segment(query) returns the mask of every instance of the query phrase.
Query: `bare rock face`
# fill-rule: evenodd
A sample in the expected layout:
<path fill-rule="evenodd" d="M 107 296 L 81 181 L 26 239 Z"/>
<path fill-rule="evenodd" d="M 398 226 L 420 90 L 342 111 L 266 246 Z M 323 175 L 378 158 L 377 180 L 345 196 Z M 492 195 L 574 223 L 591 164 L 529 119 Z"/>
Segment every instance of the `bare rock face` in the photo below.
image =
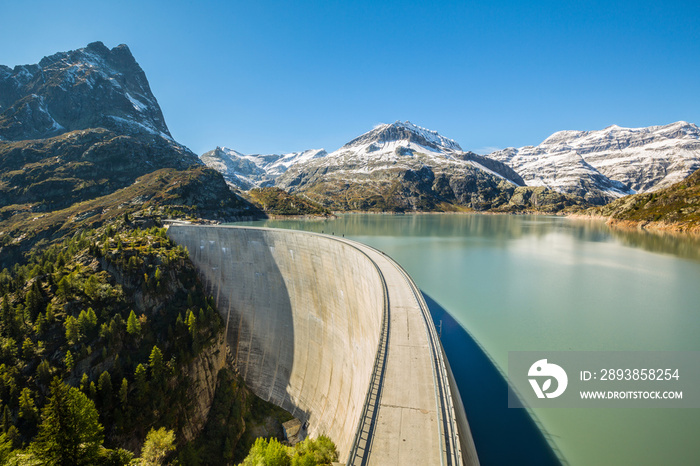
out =
<path fill-rule="evenodd" d="M 171 138 L 170 134 L 157 101 L 152 93 L 146 76 L 126 45 L 122 44 L 110 50 L 100 42 L 94 42 L 84 48 L 67 52 L 61 52 L 44 58 L 36 65 L 17 65 L 13 69 L 0 65 L 0 138 L 10 141 L 45 138 L 75 130 L 101 127 L 120 133 L 143 133 Z"/>
<path fill-rule="evenodd" d="M 215 343 L 203 350 L 187 367 L 186 374 L 191 382 L 189 389 L 189 398 L 193 405 L 192 416 L 187 422 L 183 424 L 182 431 L 185 441 L 190 441 L 199 435 L 206 423 L 215 393 L 217 385 L 217 379 L 219 372 L 226 364 L 226 353 L 227 347 L 222 333 Z"/>
<path fill-rule="evenodd" d="M 700 167 L 700 128 L 693 124 L 681 121 L 670 125 L 641 128 L 623 128 L 614 125 L 599 131 L 563 131 L 555 133 L 539 145 L 507 149 L 489 154 L 488 157 L 507 164 L 519 173 L 528 185 L 549 187 L 563 193 L 578 195 L 595 204 L 604 204 L 625 195 L 647 192 L 662 189 L 684 179 Z"/>

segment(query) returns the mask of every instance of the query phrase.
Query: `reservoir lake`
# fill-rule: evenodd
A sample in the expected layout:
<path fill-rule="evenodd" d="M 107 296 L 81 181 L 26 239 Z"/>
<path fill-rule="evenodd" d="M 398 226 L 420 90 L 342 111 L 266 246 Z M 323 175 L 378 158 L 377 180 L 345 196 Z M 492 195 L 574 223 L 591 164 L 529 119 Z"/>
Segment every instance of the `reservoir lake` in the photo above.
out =
<path fill-rule="evenodd" d="M 610 229 L 600 221 L 547 216 L 456 214 L 347 214 L 334 219 L 294 220 L 268 220 L 235 224 L 304 230 L 349 237 L 385 252 L 404 267 L 424 293 L 437 327 L 442 329 L 442 341 L 461 394 L 482 464 L 659 465 L 700 464 L 700 409 L 536 409 L 531 412 L 508 408 L 506 375 L 509 351 L 700 351 L 700 240 L 686 237 Z"/>

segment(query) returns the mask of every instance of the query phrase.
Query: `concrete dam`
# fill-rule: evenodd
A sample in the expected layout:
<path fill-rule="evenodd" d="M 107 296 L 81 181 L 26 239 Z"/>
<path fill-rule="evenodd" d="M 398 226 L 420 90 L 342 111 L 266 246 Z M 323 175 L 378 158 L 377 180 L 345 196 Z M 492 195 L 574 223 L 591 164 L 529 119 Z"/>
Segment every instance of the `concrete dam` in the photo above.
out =
<path fill-rule="evenodd" d="M 214 298 L 226 325 L 226 338 L 239 371 L 249 388 L 258 396 L 280 406 L 305 423 L 311 436 L 326 434 L 337 444 L 340 460 L 349 465 L 478 465 L 478 459 L 459 394 L 423 297 L 407 273 L 389 257 L 371 247 L 342 238 L 300 231 L 224 226 L 175 225 L 169 226 L 168 235 L 178 244 L 186 247 L 207 289 Z"/>

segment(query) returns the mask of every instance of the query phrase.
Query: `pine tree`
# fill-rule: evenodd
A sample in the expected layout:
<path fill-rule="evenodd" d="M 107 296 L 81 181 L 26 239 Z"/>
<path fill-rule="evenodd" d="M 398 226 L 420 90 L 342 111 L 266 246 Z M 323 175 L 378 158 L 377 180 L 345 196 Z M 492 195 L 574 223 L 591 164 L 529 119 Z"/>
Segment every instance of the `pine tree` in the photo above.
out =
<path fill-rule="evenodd" d="M 0 309 L 0 323 L 2 326 L 4 336 L 5 335 L 9 335 L 9 331 L 11 327 L 11 324 L 10 320 L 12 316 L 11 310 L 9 304 L 9 296 L 5 295 L 3 299 L 2 305 Z"/>
<path fill-rule="evenodd" d="M 88 320 L 87 313 L 83 309 L 79 314 L 77 319 L 79 328 L 81 333 L 83 335 L 87 334 L 90 328 L 90 325 Z"/>
<path fill-rule="evenodd" d="M 127 333 L 136 337 L 136 336 L 140 335 L 141 327 L 140 323 L 135 314 L 133 310 L 131 310 L 127 322 Z"/>
<path fill-rule="evenodd" d="M 65 365 L 66 365 L 66 369 L 71 373 L 74 367 L 74 360 L 71 352 L 68 350 L 64 359 Z"/>
<path fill-rule="evenodd" d="M 197 332 L 197 319 L 193 312 L 190 309 L 190 311 L 187 318 L 187 322 L 188 328 L 193 338 L 196 336 Z"/>
<path fill-rule="evenodd" d="M 32 341 L 28 336 L 24 341 L 22 347 L 22 353 L 24 358 L 27 359 L 31 359 L 34 353 L 34 345 Z"/>
<path fill-rule="evenodd" d="M 42 422 L 39 428 L 39 432 L 31 446 L 32 450 L 42 463 L 61 466 L 86 465 L 95 464 L 98 459 L 99 449 L 103 439 L 103 428 L 98 419 L 98 413 L 93 402 L 77 389 L 66 385 L 56 377 L 51 384 L 51 395 L 42 412 Z"/>
<path fill-rule="evenodd" d="M 142 364 L 139 364 L 135 371 L 135 385 L 137 393 L 137 397 L 142 400 L 145 399 L 147 389 L 146 370 Z"/>
<path fill-rule="evenodd" d="M 89 379 L 87 374 L 83 373 L 80 384 L 80 390 L 87 395 L 89 392 Z"/>
<path fill-rule="evenodd" d="M 52 373 L 51 366 L 48 361 L 44 359 L 38 366 L 36 372 L 38 380 L 43 384 L 47 384 L 50 382 Z"/>
<path fill-rule="evenodd" d="M 123 410 L 124 409 L 125 409 L 127 405 L 128 397 L 128 382 L 126 378 L 123 378 L 119 392 L 119 399 Z"/>
<path fill-rule="evenodd" d="M 44 313 L 39 313 L 34 325 L 36 334 L 39 336 L 42 336 L 46 327 L 46 319 Z"/>
<path fill-rule="evenodd" d="M 90 329 L 94 328 L 97 324 L 97 317 L 95 312 L 90 306 L 87 311 L 87 320 L 90 326 Z"/>
<path fill-rule="evenodd" d="M 112 388 L 111 377 L 108 371 L 104 371 L 98 379 L 98 387 L 101 403 L 102 406 L 108 409 L 111 407 L 112 395 Z"/>
<path fill-rule="evenodd" d="M 149 360 L 149 366 L 151 374 L 151 378 L 159 387 L 163 380 L 164 370 L 163 356 L 161 350 L 156 346 L 154 346 L 150 355 Z"/>
<path fill-rule="evenodd" d="M 27 310 L 29 312 L 30 320 L 33 321 L 37 318 L 36 317 L 41 310 L 41 307 L 43 303 L 43 299 L 41 291 L 38 281 L 36 279 L 30 288 L 27 293 L 25 301 Z"/>
<path fill-rule="evenodd" d="M 5 405 L 3 410 L 2 417 L 2 431 L 4 432 L 8 432 L 8 431 L 12 425 L 12 415 L 9 406 Z"/>
<path fill-rule="evenodd" d="M 32 423 L 36 421 L 38 417 L 38 415 L 33 398 L 32 397 L 32 393 L 30 389 L 25 387 L 22 391 L 19 400 L 19 416 L 26 421 Z"/>
<path fill-rule="evenodd" d="M 79 321 L 73 316 L 68 316 L 65 322 L 66 334 L 66 339 L 68 340 L 69 344 L 74 345 L 78 343 L 82 337 Z"/>

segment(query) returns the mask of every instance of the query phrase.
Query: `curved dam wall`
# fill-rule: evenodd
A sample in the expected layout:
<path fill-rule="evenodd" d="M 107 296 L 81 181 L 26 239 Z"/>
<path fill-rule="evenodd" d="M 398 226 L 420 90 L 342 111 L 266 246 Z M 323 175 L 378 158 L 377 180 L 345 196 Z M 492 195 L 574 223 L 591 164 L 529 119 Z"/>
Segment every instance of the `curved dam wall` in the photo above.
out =
<path fill-rule="evenodd" d="M 284 408 L 302 421 L 308 421 L 310 435 L 326 434 L 336 442 L 341 459 L 347 457 L 359 423 L 371 378 L 380 336 L 385 300 L 381 276 L 371 260 L 351 244 L 311 233 L 233 227 L 172 225 L 167 234 L 177 243 L 187 248 L 226 323 L 226 337 L 240 372 L 249 388 L 258 396 Z"/>

